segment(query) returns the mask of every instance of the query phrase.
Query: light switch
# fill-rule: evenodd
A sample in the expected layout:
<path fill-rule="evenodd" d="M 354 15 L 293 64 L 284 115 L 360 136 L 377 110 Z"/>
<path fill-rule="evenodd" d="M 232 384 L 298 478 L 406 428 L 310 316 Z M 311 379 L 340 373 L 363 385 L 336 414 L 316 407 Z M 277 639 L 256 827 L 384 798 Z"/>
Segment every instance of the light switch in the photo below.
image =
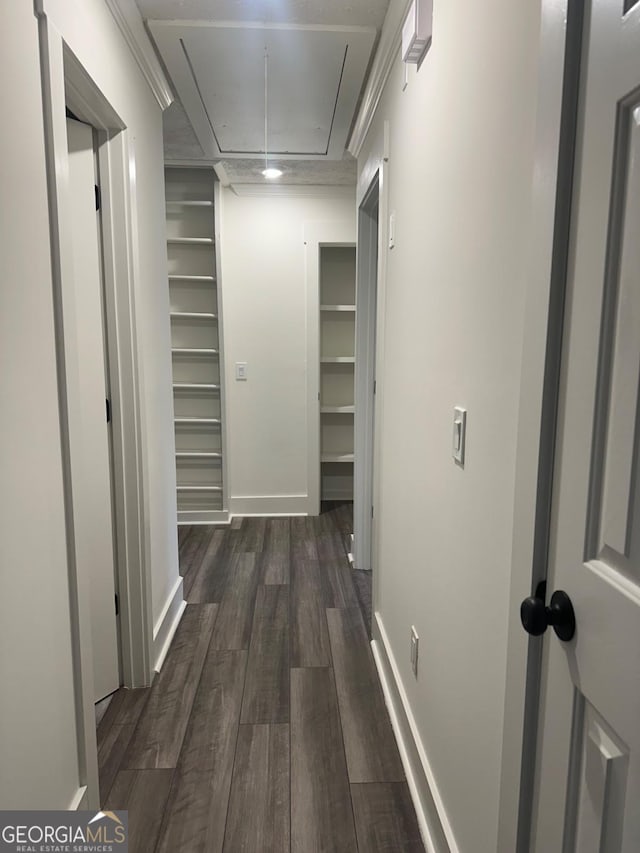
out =
<path fill-rule="evenodd" d="M 452 454 L 455 461 L 462 466 L 464 465 L 466 430 L 466 417 L 467 413 L 466 409 L 459 407 L 454 407 L 453 431 Z"/>
<path fill-rule="evenodd" d="M 389 226 L 388 243 L 389 249 L 393 249 L 395 245 L 395 234 L 396 216 L 395 211 L 390 214 L 389 221 Z"/>
<path fill-rule="evenodd" d="M 236 381 L 247 381 L 247 363 L 241 362 L 236 362 Z"/>

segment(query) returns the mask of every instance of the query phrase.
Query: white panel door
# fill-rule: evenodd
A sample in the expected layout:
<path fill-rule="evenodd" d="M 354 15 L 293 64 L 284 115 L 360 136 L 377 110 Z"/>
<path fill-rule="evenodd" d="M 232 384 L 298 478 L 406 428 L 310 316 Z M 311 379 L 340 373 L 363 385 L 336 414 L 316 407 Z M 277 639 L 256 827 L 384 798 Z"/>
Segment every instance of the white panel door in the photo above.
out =
<path fill-rule="evenodd" d="M 587 5 L 583 53 L 582 90 L 564 340 L 548 591 L 565 590 L 573 603 L 577 627 L 574 639 L 562 643 L 549 628 L 546 635 L 538 773 L 532 849 L 540 853 L 638 853 L 640 849 L 640 493 L 639 484 L 640 280 L 640 3 L 622 0 L 592 0 Z"/>
<path fill-rule="evenodd" d="M 96 702 L 119 687 L 118 645 L 115 606 L 114 557 L 111 494 L 111 476 L 106 403 L 105 360 L 98 227 L 95 199 L 93 132 L 90 126 L 68 119 L 69 178 L 74 264 L 74 285 L 76 360 L 81 414 L 82 456 L 84 462 L 81 484 L 81 517 L 75 520 L 75 531 L 81 563 L 78 570 L 89 574 L 91 597 L 91 619 L 95 697 Z"/>

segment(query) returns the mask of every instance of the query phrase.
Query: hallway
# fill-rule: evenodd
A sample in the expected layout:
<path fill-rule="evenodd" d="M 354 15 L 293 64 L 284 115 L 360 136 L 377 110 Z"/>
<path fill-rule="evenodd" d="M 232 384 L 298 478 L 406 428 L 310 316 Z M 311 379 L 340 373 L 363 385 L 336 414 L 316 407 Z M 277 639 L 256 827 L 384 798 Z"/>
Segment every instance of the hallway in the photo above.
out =
<path fill-rule="evenodd" d="M 162 670 L 151 689 L 115 693 L 98 727 L 101 799 L 104 808 L 129 810 L 131 851 L 169 853 L 208 851 L 271 853 L 312 851 L 410 853 L 424 849 L 378 680 L 346 553 L 351 523 L 351 505 L 329 505 L 319 517 L 235 519 L 229 528 L 180 527 L 180 562 L 187 607 Z"/>

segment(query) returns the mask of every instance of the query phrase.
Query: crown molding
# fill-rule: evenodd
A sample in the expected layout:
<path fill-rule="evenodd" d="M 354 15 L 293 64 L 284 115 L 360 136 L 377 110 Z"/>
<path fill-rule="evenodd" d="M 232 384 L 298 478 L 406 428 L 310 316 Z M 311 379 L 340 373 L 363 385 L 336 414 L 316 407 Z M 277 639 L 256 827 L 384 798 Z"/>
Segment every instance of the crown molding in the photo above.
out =
<path fill-rule="evenodd" d="M 111 12 L 144 77 L 149 85 L 161 109 L 165 110 L 174 100 L 174 95 L 156 53 L 153 45 L 145 29 L 142 18 L 134 0 L 104 0 L 107 6 Z"/>
<path fill-rule="evenodd" d="M 358 157 L 367 134 L 370 128 L 393 64 L 401 45 L 402 27 L 412 0 L 391 0 L 383 26 L 379 43 L 368 79 L 358 114 L 349 141 L 347 149 L 354 157 Z"/>

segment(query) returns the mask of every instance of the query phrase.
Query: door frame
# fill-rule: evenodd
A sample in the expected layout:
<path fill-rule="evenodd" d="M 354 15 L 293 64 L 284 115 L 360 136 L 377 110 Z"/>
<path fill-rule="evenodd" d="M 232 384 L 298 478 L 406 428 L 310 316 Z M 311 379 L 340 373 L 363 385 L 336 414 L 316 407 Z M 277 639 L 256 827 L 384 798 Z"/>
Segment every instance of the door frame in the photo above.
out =
<path fill-rule="evenodd" d="M 115 548 L 120 607 L 121 673 L 125 687 L 147 687 L 152 681 L 152 625 L 150 575 L 148 568 L 149 534 L 145 520 L 148 516 L 148 486 L 144 445 L 143 390 L 135 306 L 136 283 L 139 269 L 134 144 L 122 119 L 66 44 L 56 23 L 56 5 L 40 0 L 36 4 L 39 35 L 50 226 L 58 388 L 60 405 L 71 616 L 80 789 L 78 808 L 99 808 L 97 751 L 93 687 L 90 613 L 87 580 L 79 570 L 74 535 L 77 495 L 74 487 L 79 463 L 78 412 L 74 399 L 77 377 L 69 344 L 73 337 L 76 320 L 68 283 L 73 277 L 65 107 L 98 130 L 98 158 L 101 181 L 103 269 L 106 313 L 105 321 L 111 385 Z"/>
<path fill-rule="evenodd" d="M 374 618 L 378 601 L 378 578 L 376 570 L 379 552 L 379 526 L 375 520 L 381 516 L 384 500 L 382 487 L 381 452 L 384 423 L 384 367 L 386 300 L 386 283 L 389 206 L 389 150 L 390 128 L 389 122 L 384 120 L 383 133 L 359 174 L 356 199 L 356 208 L 359 213 L 377 183 L 378 207 L 376 301 L 375 318 L 370 313 L 366 318 L 369 323 L 375 322 L 375 344 L 373 360 L 376 392 L 373 398 L 372 421 L 375 425 L 372 446 L 365 451 L 371 453 L 372 463 L 372 499 L 375 517 L 363 520 L 369 523 L 369 534 L 359 525 L 358 499 L 354 493 L 354 564 L 357 569 L 361 564 L 357 549 L 357 543 L 361 536 L 367 536 L 370 547 L 369 567 L 372 572 L 372 608 Z M 356 448 L 362 439 L 359 434 L 356 420 Z M 356 404 L 358 399 L 358 388 L 356 388 Z M 358 259 L 358 275 L 361 267 Z M 358 291 L 355 298 L 358 304 Z"/>
<path fill-rule="evenodd" d="M 355 414 L 354 429 L 354 491 L 352 556 L 354 569 L 372 570 L 374 549 L 372 540 L 376 502 L 374 498 L 377 466 L 374 444 L 377 388 L 373 386 L 376 381 L 377 353 L 376 338 L 379 265 L 381 245 L 379 241 L 380 211 L 380 170 L 378 169 L 358 207 L 356 310 Z M 372 214 L 377 208 L 377 218 L 374 222 Z"/>
<path fill-rule="evenodd" d="M 499 811 L 498 853 L 528 853 L 531 832 L 541 691 L 542 639 L 528 636 L 520 625 L 520 603 L 546 581 L 551 511 L 561 357 L 579 95 L 584 11 L 582 0 L 541 0 L 541 21 L 538 63 L 538 94 L 528 270 L 525 294 L 524 330 L 518 424 L 507 661 Z"/>

